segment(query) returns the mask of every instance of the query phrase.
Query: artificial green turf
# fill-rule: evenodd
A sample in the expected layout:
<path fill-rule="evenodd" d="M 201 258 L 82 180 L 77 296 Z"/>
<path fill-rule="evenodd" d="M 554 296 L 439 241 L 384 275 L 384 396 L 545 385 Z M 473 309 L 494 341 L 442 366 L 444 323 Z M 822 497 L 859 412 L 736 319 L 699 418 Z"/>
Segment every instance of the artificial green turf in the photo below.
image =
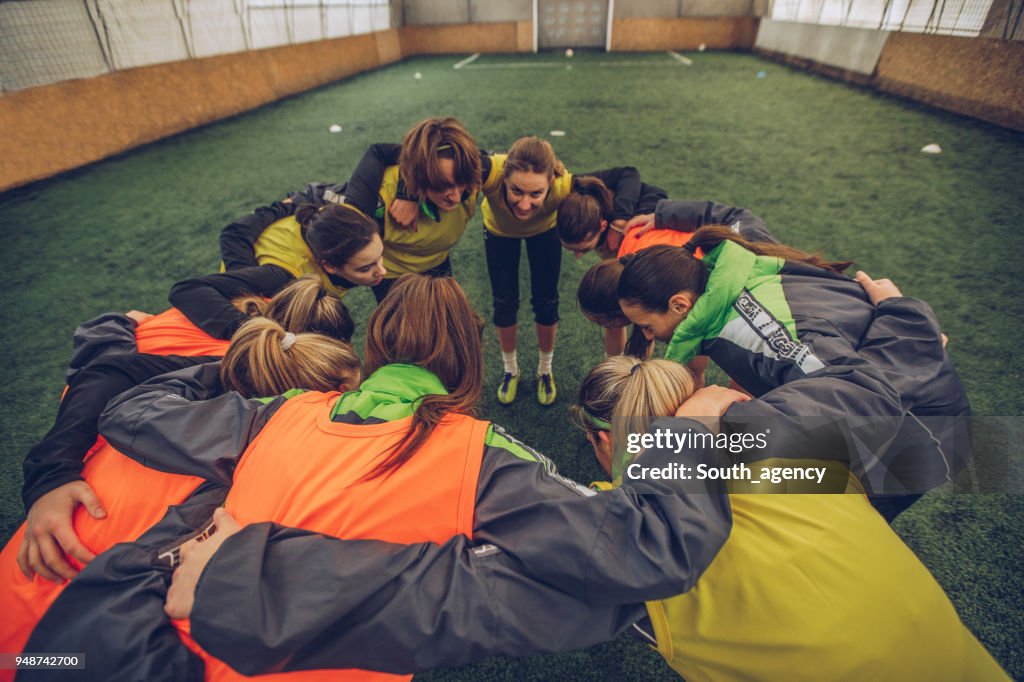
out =
<path fill-rule="evenodd" d="M 369 142 L 398 141 L 412 123 L 429 115 L 452 114 L 463 120 L 483 146 L 500 151 L 521 135 L 566 131 L 551 139 L 567 167 L 577 172 L 618 165 L 636 165 L 647 180 L 665 187 L 673 198 L 710 199 L 750 208 L 764 217 L 780 239 L 805 249 L 823 248 L 831 258 L 852 258 L 872 275 L 892 277 L 907 293 L 926 299 L 937 310 L 977 414 L 1022 416 L 1024 303 L 1018 293 L 1019 263 L 1024 262 L 1024 135 L 789 69 L 750 55 L 692 53 L 693 66 L 684 66 L 662 53 L 646 55 L 578 53 L 572 61 L 555 54 L 482 57 L 459 71 L 451 68 L 462 56 L 417 59 L 378 70 L 0 196 L 4 238 L 0 258 L 0 363 L 4 368 L 0 422 L 0 513 L 6 538 L 21 520 L 20 459 L 52 422 L 75 323 L 107 310 L 163 310 L 172 282 L 216 269 L 218 230 L 231 219 L 313 180 L 343 180 Z M 932 493 L 904 514 L 895 526 L 943 584 L 964 619 L 1013 676 L 1024 677 L 1023 499 L 1019 494 L 976 496 Z M 503 409 L 488 391 L 481 413 L 553 457 L 563 473 L 585 482 L 599 475 L 588 445 L 570 425 L 566 411 L 585 372 L 602 357 L 601 334 L 574 310 L 575 285 L 594 257 L 575 261 L 565 253 L 562 278 L 563 318 L 554 366 L 561 397 L 549 410 L 536 406 L 532 380 L 522 382 L 519 402 Z M 516 661 L 493 661 L 461 670 L 433 672 L 422 679 L 678 679 L 657 656 L 636 643 L 622 639 L 584 652 Z M 491 311 L 478 216 L 452 255 L 456 274 L 482 313 Z M 523 268 L 520 361 L 527 378 L 533 374 L 536 352 Z M 362 289 L 345 298 L 361 326 L 372 307 L 372 295 Z M 488 385 L 496 384 L 501 369 L 496 341 L 487 335 Z M 944 148 L 941 156 L 922 155 L 919 148 L 934 141 Z M 327 132 L 333 122 L 344 126 L 341 134 Z"/>

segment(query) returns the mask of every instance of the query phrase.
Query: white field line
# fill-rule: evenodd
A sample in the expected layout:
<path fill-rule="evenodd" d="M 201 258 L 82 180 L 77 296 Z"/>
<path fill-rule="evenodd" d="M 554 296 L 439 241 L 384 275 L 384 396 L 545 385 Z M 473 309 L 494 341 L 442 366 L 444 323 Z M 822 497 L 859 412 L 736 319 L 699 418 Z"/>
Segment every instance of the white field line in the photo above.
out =
<path fill-rule="evenodd" d="M 681 63 L 689 66 L 693 64 L 692 60 L 674 51 L 668 51 L 669 55 Z"/>
<path fill-rule="evenodd" d="M 488 69 L 521 69 L 544 68 L 562 68 L 569 66 L 576 68 L 626 68 L 643 67 L 647 68 L 658 67 L 679 67 L 679 63 L 670 63 L 634 60 L 605 63 L 589 62 L 570 64 L 566 61 L 556 62 L 510 63 L 494 63 L 474 64 L 463 68 L 467 70 Z"/>
<path fill-rule="evenodd" d="M 481 55 L 480 53 L 476 53 L 465 59 L 460 61 L 454 65 L 453 64 L 453 69 L 460 69 L 478 59 Z"/>

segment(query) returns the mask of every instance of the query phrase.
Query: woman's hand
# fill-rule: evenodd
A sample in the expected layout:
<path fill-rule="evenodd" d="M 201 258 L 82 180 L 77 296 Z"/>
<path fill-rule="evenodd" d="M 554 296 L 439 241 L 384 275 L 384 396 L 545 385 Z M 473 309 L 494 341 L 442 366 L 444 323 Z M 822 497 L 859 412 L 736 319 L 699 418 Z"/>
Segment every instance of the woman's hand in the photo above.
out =
<path fill-rule="evenodd" d="M 152 314 L 136 310 L 131 310 L 124 314 L 131 319 L 137 325 L 155 316 Z"/>
<path fill-rule="evenodd" d="M 874 280 L 863 271 L 858 271 L 855 275 L 856 281 L 863 287 L 871 302 L 876 306 L 882 301 L 889 298 L 902 296 L 902 293 L 890 279 L 884 279 Z"/>
<path fill-rule="evenodd" d="M 889 279 L 874 280 L 863 271 L 858 271 L 855 275 L 855 279 L 864 289 L 872 304 L 877 305 L 881 302 L 889 298 L 903 296 L 898 287 Z M 948 345 L 948 338 L 945 334 L 940 332 L 940 338 L 943 350 Z"/>
<path fill-rule="evenodd" d="M 628 221 L 625 226 L 626 233 L 636 228 L 638 230 L 636 236 L 641 236 L 655 227 L 655 213 L 641 214 L 635 216 Z"/>
<path fill-rule="evenodd" d="M 99 499 L 86 481 L 75 481 L 58 487 L 42 496 L 36 501 L 28 512 L 24 536 L 17 557 L 17 563 L 22 573 L 31 580 L 36 574 L 45 579 L 55 582 L 72 579 L 78 572 L 66 559 L 65 554 L 85 565 L 96 556 L 82 544 L 75 532 L 72 523 L 74 510 L 80 504 L 85 506 L 90 515 L 97 519 L 105 519 L 106 513 Z"/>
<path fill-rule="evenodd" d="M 216 527 L 215 532 L 201 540 L 192 540 L 181 547 L 181 564 L 173 573 L 172 582 L 166 597 L 165 612 L 172 618 L 177 619 L 189 617 L 193 608 L 196 588 L 200 576 L 214 554 L 227 538 L 241 530 L 242 526 L 223 508 L 218 508 L 213 515 L 213 521 Z"/>
<path fill-rule="evenodd" d="M 710 385 L 696 391 L 675 411 L 675 416 L 693 419 L 702 423 L 712 431 L 717 433 L 719 419 L 733 403 L 749 401 L 750 396 L 735 390 L 715 385 Z"/>
<path fill-rule="evenodd" d="M 396 198 L 392 202 L 389 208 L 389 213 L 395 226 L 399 229 L 416 232 L 419 209 L 419 203 L 409 200 Z"/>

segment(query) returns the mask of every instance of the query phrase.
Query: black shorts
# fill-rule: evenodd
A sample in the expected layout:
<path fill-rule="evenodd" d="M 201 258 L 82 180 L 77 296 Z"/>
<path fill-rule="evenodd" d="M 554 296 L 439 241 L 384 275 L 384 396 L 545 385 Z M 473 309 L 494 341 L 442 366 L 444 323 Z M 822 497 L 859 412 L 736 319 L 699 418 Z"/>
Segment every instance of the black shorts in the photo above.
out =
<path fill-rule="evenodd" d="M 498 236 L 484 228 L 485 252 L 492 292 L 494 310 L 493 321 L 498 328 L 516 326 L 519 306 L 519 266 L 521 250 L 521 243 L 525 241 L 529 265 L 531 289 L 531 303 L 536 323 L 542 325 L 553 325 L 559 321 L 558 309 L 559 305 L 558 284 L 561 266 L 562 248 L 555 229 L 527 238 L 514 238 Z"/>

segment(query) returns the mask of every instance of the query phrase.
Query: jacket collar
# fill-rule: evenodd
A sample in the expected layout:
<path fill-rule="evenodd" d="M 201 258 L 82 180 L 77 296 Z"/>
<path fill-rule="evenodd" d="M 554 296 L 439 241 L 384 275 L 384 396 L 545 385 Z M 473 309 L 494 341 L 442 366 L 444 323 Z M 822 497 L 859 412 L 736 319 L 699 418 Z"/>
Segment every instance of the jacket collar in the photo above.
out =
<path fill-rule="evenodd" d="M 446 395 L 448 392 L 438 377 L 428 370 L 415 365 L 398 363 L 383 366 L 364 380 L 357 391 L 353 391 L 342 395 L 336 403 L 331 414 L 332 419 L 339 415 L 354 412 L 364 419 L 375 418 L 387 421 L 408 417 L 415 411 L 419 400 L 428 395 Z"/>

